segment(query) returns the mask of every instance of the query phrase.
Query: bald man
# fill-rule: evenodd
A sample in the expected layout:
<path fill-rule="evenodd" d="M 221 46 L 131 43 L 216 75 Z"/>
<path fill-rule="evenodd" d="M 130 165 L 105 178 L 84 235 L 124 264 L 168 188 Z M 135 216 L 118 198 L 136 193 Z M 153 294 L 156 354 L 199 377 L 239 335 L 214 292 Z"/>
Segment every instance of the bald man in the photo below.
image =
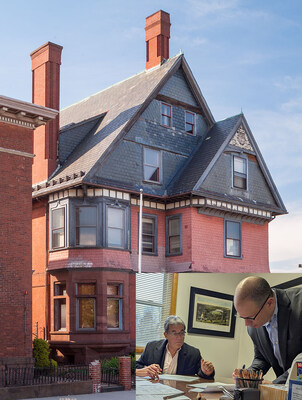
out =
<path fill-rule="evenodd" d="M 249 368 L 257 371 L 262 370 L 264 374 L 272 367 L 277 377 L 272 383 L 285 383 L 293 360 L 298 354 L 302 352 L 302 288 L 280 289 L 272 289 L 266 280 L 260 277 L 252 276 L 241 281 L 235 290 L 234 303 L 238 316 L 244 319 L 249 334 L 254 344 L 254 360 Z"/>

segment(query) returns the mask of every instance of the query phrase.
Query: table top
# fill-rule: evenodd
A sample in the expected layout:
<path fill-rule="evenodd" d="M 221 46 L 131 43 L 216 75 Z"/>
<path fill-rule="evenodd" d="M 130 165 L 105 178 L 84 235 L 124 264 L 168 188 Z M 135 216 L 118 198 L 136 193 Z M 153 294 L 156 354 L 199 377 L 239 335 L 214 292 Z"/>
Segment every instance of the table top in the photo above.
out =
<path fill-rule="evenodd" d="M 182 391 L 184 392 L 184 395 L 193 400 L 197 399 L 197 397 L 198 393 L 194 392 L 189 392 L 189 390 L 193 388 L 189 386 L 191 384 L 207 382 L 215 382 L 212 380 L 207 380 L 202 378 L 196 377 L 196 380 L 193 381 L 189 383 L 187 382 L 182 381 L 168 380 L 164 379 L 159 381 L 161 383 Z M 208 400 L 217 400 L 224 394 L 221 392 L 212 392 L 210 393 L 203 393 L 203 396 Z M 221 380 L 217 380 L 217 382 L 221 382 Z M 177 400 L 177 397 L 174 399 Z M 152 382 L 156 383 L 155 381 Z"/>

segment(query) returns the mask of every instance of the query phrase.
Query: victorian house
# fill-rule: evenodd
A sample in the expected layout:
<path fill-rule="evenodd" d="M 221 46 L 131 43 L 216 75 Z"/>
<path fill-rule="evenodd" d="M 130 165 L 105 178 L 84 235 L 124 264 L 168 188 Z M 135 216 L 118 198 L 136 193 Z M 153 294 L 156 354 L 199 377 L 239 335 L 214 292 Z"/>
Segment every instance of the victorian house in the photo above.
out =
<path fill-rule="evenodd" d="M 268 247 L 268 223 L 286 210 L 243 113 L 219 121 L 215 120 L 183 54 L 169 58 L 170 15 L 160 10 L 146 19 L 146 69 L 140 73 L 95 94 L 61 111 L 60 118 L 35 132 L 33 174 L 33 322 L 37 335 L 46 337 L 53 347 L 66 356 L 84 362 L 101 354 L 125 353 L 135 347 L 135 273 L 138 267 L 138 253 L 140 190 L 143 189 L 142 234 L 142 272 L 269 272 Z M 33 75 L 33 102 L 59 110 L 59 79 L 62 47 L 52 43 L 47 43 L 31 54 Z"/>

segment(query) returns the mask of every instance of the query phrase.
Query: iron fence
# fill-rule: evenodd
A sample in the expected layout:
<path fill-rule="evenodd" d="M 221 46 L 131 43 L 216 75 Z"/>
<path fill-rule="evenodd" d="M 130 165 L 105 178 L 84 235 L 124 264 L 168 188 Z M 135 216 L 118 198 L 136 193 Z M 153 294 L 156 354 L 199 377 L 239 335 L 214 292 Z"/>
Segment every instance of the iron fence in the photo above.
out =
<path fill-rule="evenodd" d="M 0 370 L 0 386 L 22 386 L 58 383 L 85 381 L 90 380 L 89 371 L 89 366 L 77 366 L 73 365 L 71 366 L 61 366 L 44 368 L 30 367 L 8 367 L 6 366 Z"/>

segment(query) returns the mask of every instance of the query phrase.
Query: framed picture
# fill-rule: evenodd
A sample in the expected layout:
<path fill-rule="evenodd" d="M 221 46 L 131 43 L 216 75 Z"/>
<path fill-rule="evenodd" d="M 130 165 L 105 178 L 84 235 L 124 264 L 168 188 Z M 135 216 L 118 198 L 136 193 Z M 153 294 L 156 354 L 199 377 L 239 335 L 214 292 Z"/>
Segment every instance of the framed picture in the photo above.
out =
<path fill-rule="evenodd" d="M 190 292 L 189 317 L 188 324 L 188 333 L 192 333 L 217 336 L 221 336 L 233 338 L 235 330 L 235 310 L 233 302 L 233 296 L 228 294 L 207 290 L 199 288 L 191 287 Z"/>

